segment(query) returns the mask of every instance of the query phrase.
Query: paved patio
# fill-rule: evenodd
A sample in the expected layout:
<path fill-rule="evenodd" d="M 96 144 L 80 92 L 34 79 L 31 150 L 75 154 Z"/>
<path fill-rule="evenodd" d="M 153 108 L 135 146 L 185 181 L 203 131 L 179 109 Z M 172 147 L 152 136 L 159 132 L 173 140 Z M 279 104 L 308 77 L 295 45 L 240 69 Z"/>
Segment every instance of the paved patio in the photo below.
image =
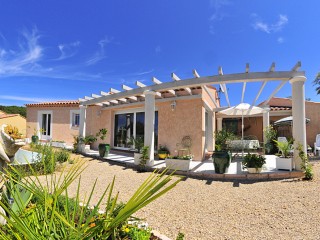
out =
<path fill-rule="evenodd" d="M 191 170 L 187 172 L 178 171 L 179 174 L 196 177 L 211 178 L 226 178 L 230 179 L 235 178 L 235 179 L 239 178 L 243 179 L 247 178 L 249 179 L 256 178 L 260 179 L 279 178 L 287 178 L 302 177 L 302 172 L 298 171 L 294 171 L 276 170 L 276 155 L 266 155 L 266 163 L 263 168 L 261 174 L 249 174 L 247 170 L 242 170 L 241 158 L 237 158 L 232 160 L 231 164 L 227 173 L 225 174 L 215 174 L 213 163 L 211 159 L 200 162 L 201 161 L 191 161 Z M 104 159 L 126 165 L 126 166 L 130 167 L 134 167 L 134 162 L 133 153 L 128 152 L 124 152 L 112 150 L 107 158 Z M 150 169 L 158 169 L 165 168 L 165 160 L 154 160 L 154 166 Z M 86 155 L 95 158 L 100 159 L 98 151 L 90 150 Z"/>

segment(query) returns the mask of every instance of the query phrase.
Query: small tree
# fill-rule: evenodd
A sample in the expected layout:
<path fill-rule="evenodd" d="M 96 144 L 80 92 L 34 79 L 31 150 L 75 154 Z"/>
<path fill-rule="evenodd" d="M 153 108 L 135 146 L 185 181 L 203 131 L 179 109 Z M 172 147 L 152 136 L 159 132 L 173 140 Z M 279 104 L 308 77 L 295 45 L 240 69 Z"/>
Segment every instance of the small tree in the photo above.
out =
<path fill-rule="evenodd" d="M 316 87 L 316 91 L 319 96 L 320 92 L 320 72 L 319 72 L 313 82 L 313 86 L 314 85 L 318 86 Z"/>

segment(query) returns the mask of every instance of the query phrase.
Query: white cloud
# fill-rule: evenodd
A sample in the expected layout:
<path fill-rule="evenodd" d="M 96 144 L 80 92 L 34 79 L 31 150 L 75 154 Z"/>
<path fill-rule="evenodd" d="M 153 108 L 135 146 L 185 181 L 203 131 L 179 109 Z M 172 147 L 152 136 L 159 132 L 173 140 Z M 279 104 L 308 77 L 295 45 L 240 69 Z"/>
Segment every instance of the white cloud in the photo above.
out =
<path fill-rule="evenodd" d="M 224 7 L 232 4 L 232 2 L 228 0 L 210 0 L 210 7 L 213 8 L 213 12 L 209 18 L 209 31 L 212 35 L 213 34 L 215 33 L 214 28 L 214 23 L 218 21 L 222 21 L 227 15 L 222 9 Z"/>
<path fill-rule="evenodd" d="M 40 102 L 57 101 L 62 99 L 55 99 L 43 98 L 39 98 L 23 97 L 19 96 L 5 95 L 0 95 L 0 99 L 10 100 L 17 101 L 34 102 Z"/>
<path fill-rule="evenodd" d="M 86 61 L 86 65 L 93 65 L 102 60 L 105 58 L 106 58 L 105 51 L 105 46 L 113 41 L 113 38 L 111 38 L 105 37 L 105 38 L 99 41 L 98 43 L 100 47 L 99 46 L 99 50 L 94 53 L 92 57 L 91 57 Z"/>
<path fill-rule="evenodd" d="M 60 55 L 58 59 L 53 59 L 46 55 L 44 50 L 50 48 L 50 46 L 42 46 L 40 43 L 41 36 L 35 26 L 32 30 L 24 30 L 21 34 L 22 38 L 16 43 L 16 48 L 6 48 L 2 46 L 0 41 L 0 79 L 4 78 L 21 76 L 26 77 L 37 77 L 53 79 L 64 79 L 76 81 L 101 82 L 104 81 L 106 73 L 94 73 L 94 74 L 78 71 L 79 67 L 83 67 L 83 66 L 67 64 L 68 65 L 62 65 L 52 64 L 46 68 L 43 64 L 44 61 L 48 66 L 48 60 L 62 60 L 75 54 L 76 50 L 80 45 L 80 41 L 76 41 L 71 43 L 65 43 L 58 45 L 57 49 Z M 98 42 L 100 50 L 100 60 L 104 53 L 105 45 L 111 41 L 111 39 L 105 38 Z M 14 45 L 12 41 L 10 45 Z M 0 39 L 5 37 L 0 37 Z"/>
<path fill-rule="evenodd" d="M 76 48 L 80 46 L 80 41 L 76 41 L 71 43 L 65 44 L 59 44 L 58 47 L 60 54 L 59 58 L 55 59 L 56 60 L 63 60 L 67 58 L 69 58 L 75 55 L 76 53 L 75 47 Z"/>
<path fill-rule="evenodd" d="M 278 37 L 277 42 L 281 44 L 282 43 L 284 42 L 284 38 L 282 37 Z"/>
<path fill-rule="evenodd" d="M 254 29 L 257 30 L 259 30 L 268 33 L 268 34 L 277 32 L 281 31 L 288 22 L 288 17 L 285 15 L 280 14 L 279 17 L 279 19 L 276 23 L 272 24 L 264 22 L 260 20 L 257 14 L 252 14 L 251 16 L 255 19 L 253 25 Z"/>
<path fill-rule="evenodd" d="M 38 67 L 37 63 L 43 55 L 43 48 L 39 45 L 38 41 L 40 37 L 36 28 L 35 28 L 30 32 L 26 31 L 22 32 L 23 38 L 24 36 L 24 41 L 20 42 L 18 51 L 10 50 L 8 51 L 4 49 L 1 50 L 0 69 L 0 75 L 13 75 L 21 73 Z"/>

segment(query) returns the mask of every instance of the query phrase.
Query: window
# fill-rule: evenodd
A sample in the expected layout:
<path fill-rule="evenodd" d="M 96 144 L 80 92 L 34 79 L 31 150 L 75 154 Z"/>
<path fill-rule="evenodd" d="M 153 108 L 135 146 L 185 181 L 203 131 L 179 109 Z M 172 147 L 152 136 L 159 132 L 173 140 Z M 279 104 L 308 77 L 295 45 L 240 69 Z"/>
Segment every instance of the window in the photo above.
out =
<path fill-rule="evenodd" d="M 80 114 L 73 114 L 73 122 L 72 126 L 75 127 L 79 127 L 80 123 Z"/>
<path fill-rule="evenodd" d="M 70 113 L 70 118 L 71 118 L 70 120 L 71 128 L 78 128 L 80 124 L 80 115 L 79 111 L 75 110 L 71 110 Z"/>

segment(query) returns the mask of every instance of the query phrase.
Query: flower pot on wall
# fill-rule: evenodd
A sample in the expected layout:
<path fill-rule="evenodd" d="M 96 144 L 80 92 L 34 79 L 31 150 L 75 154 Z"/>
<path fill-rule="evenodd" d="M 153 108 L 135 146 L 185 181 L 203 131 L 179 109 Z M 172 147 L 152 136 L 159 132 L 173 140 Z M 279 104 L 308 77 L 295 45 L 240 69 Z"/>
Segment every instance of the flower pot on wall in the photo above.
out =
<path fill-rule="evenodd" d="M 291 158 L 277 157 L 276 160 L 276 168 L 279 170 L 285 170 L 292 171 L 293 167 L 293 159 Z"/>
<path fill-rule="evenodd" d="M 165 163 L 167 168 L 175 170 L 185 171 L 189 171 L 190 169 L 192 159 L 184 160 L 186 159 L 166 159 Z"/>
<path fill-rule="evenodd" d="M 99 156 L 102 157 L 108 157 L 108 155 L 110 151 L 110 144 L 99 144 L 98 148 L 99 150 Z"/>
<path fill-rule="evenodd" d="M 162 160 L 166 159 L 168 154 L 166 153 L 168 152 L 164 152 L 158 151 L 158 155 L 160 160 Z"/>
<path fill-rule="evenodd" d="M 261 173 L 262 169 L 263 168 L 247 168 L 248 172 L 251 173 Z"/>
<path fill-rule="evenodd" d="M 222 173 L 227 173 L 231 162 L 231 153 L 227 151 L 215 151 L 212 155 L 214 167 L 215 169 L 215 173 L 224 174 Z"/>

